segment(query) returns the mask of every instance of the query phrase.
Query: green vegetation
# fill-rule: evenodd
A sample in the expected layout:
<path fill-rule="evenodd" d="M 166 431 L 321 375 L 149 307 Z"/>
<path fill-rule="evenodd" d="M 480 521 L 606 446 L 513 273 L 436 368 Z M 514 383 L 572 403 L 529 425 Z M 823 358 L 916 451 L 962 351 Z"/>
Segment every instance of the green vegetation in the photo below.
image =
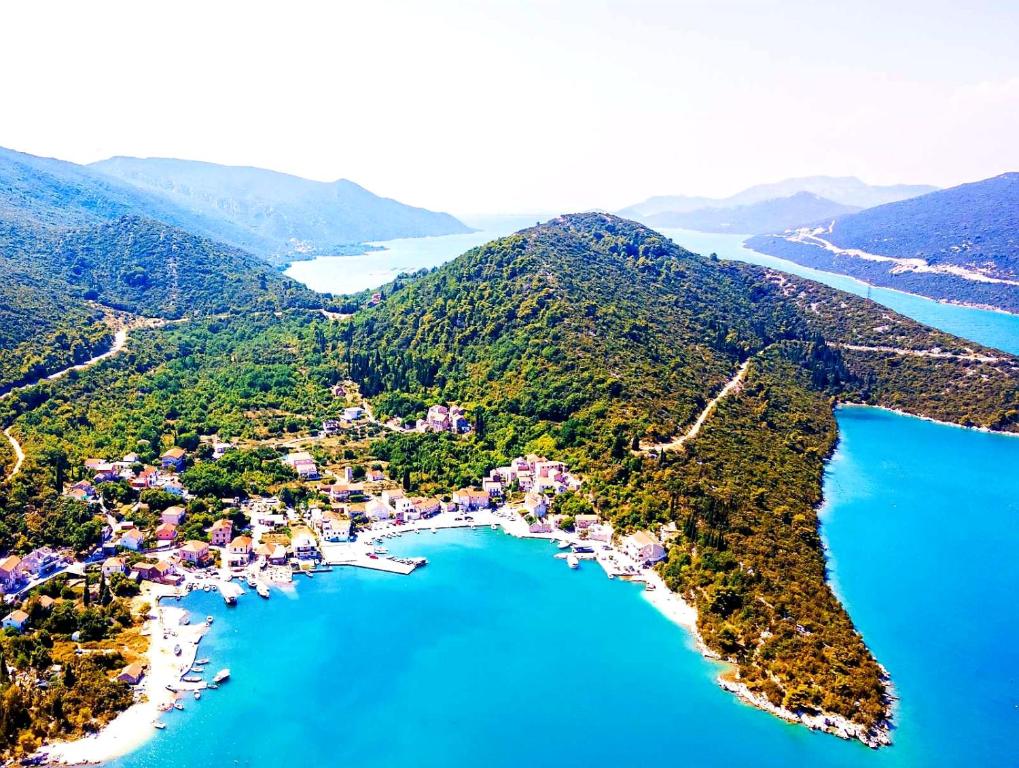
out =
<path fill-rule="evenodd" d="M 484 426 L 467 442 L 429 435 L 388 437 L 375 451 L 412 474 L 412 482 L 422 488 L 478 481 L 481 470 L 529 449 L 567 460 L 584 474 L 588 503 L 622 530 L 674 528 L 663 575 L 699 607 L 699 626 L 707 645 L 735 663 L 739 680 L 777 704 L 796 710 L 836 713 L 871 729 L 889 716 L 884 675 L 826 583 L 817 517 L 823 463 L 837 438 L 831 404 L 837 399 L 872 402 L 965 423 L 969 419 L 1016 431 L 1017 361 L 919 325 L 857 297 L 764 269 L 693 256 L 646 229 L 606 215 L 569 216 L 481 247 L 392 293 L 377 307 L 357 314 L 348 332 L 351 376 L 393 412 L 414 411 L 423 402 L 460 402 Z M 685 452 L 654 457 L 632 451 L 641 439 L 671 438 L 693 419 L 746 358 L 753 358 L 742 391 L 724 400 Z M 897 355 L 893 365 L 883 353 L 842 351 L 845 344 L 999 355 L 994 375 L 984 376 L 983 363 L 966 363 L 980 381 L 978 406 L 964 386 L 945 387 L 961 363 L 941 358 Z M 572 515 L 576 499 L 562 499 L 563 514 Z"/>

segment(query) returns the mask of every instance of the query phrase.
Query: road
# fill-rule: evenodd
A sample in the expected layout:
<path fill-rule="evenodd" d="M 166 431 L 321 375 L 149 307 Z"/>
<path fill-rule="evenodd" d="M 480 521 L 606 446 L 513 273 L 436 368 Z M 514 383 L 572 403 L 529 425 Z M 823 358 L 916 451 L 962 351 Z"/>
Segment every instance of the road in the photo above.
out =
<path fill-rule="evenodd" d="M 721 390 L 705 407 L 685 433 L 667 442 L 652 444 L 641 443 L 640 451 L 673 451 L 682 449 L 686 442 L 696 436 L 719 402 L 730 394 L 739 389 L 747 373 L 752 358 L 748 358 L 739 368 L 736 373 L 724 386 Z"/>

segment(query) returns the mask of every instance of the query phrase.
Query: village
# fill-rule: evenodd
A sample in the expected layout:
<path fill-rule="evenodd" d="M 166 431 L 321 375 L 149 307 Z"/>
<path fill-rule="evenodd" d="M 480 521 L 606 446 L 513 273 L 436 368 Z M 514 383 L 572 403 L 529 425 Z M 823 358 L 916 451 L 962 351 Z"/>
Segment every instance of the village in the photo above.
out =
<path fill-rule="evenodd" d="M 62 575 L 81 578 L 88 593 L 91 573 L 100 584 L 135 584 L 149 607 L 142 632 L 151 640 L 148 655 L 123 667 L 116 678 L 135 688 L 135 698 L 154 728 L 165 728 L 159 714 L 181 706 L 184 693 L 198 697 L 230 674 L 223 668 L 215 679 L 206 680 L 197 647 L 213 616 L 189 626 L 188 612 L 165 604 L 194 590 L 218 591 L 228 606 L 251 592 L 267 600 L 275 589 L 295 589 L 294 580 L 348 566 L 405 575 L 428 564 L 424 558 L 392 556 L 384 541 L 400 535 L 432 533 L 451 528 L 500 530 L 513 536 L 548 540 L 554 544 L 553 555 L 575 570 L 584 560 L 598 564 L 609 577 L 644 582 L 648 590 L 667 591 L 651 565 L 665 558 L 669 531 L 637 531 L 621 537 L 596 514 L 567 515 L 557 511 L 557 499 L 583 492 L 583 480 L 563 462 L 530 453 L 490 470 L 477 484 L 435 496 L 412 495 L 376 464 L 321 469 L 312 450 L 281 450 L 278 462 L 306 491 L 299 502 L 276 494 L 221 499 L 222 506 L 208 525 L 201 524 L 209 515 L 190 511 L 194 498 L 183 479 L 190 462 L 217 462 L 237 447 L 215 438 L 202 448 L 202 459 L 175 445 L 161 453 L 158 465 L 143 464 L 135 453 L 118 459 L 88 458 L 82 464 L 84 479 L 68 484 L 65 495 L 93 507 L 104 522 L 99 546 L 83 558 L 44 547 L 21 556 L 10 554 L 0 561 L 0 586 L 7 609 L 1 623 L 8 633 L 32 631 L 31 600 L 42 601 L 50 611 L 56 600 L 36 597 L 39 587 Z M 439 405 L 430 407 L 425 418 L 409 424 L 390 422 L 387 429 L 467 435 L 471 427 L 460 407 Z M 344 407 L 342 417 L 322 422 L 320 440 L 374 419 L 367 406 Z M 157 510 L 139 501 L 119 506 L 108 504 L 102 492 L 106 483 L 126 484 L 142 498 L 162 500 Z"/>

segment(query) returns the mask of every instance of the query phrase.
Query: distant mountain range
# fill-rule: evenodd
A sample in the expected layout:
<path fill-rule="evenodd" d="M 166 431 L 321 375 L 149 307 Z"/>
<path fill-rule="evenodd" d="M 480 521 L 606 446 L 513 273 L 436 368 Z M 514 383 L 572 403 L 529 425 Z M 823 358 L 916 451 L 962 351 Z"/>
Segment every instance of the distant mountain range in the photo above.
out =
<path fill-rule="evenodd" d="M 90 169 L 199 217 L 220 223 L 231 232 L 239 230 L 259 245 L 232 243 L 277 260 L 336 252 L 363 242 L 409 237 L 464 233 L 472 230 L 449 214 L 430 211 L 378 196 L 349 180 L 322 183 L 264 169 L 161 158 L 116 157 L 89 165 Z"/>
<path fill-rule="evenodd" d="M 707 232 L 755 233 L 782 230 L 808 222 L 814 222 L 832 218 L 861 210 L 855 207 L 843 205 L 809 192 L 799 192 L 791 196 L 766 200 L 761 202 L 725 208 L 709 207 L 683 212 L 678 211 L 657 213 L 643 217 L 644 223 L 657 228 L 681 228 Z"/>
<path fill-rule="evenodd" d="M 848 274 L 874 284 L 896 288 L 942 300 L 965 302 L 1019 312 L 1019 172 L 1007 174 L 838 217 L 825 225 L 751 238 L 747 243 L 751 248 L 820 269 Z"/>
<path fill-rule="evenodd" d="M 923 185 L 903 185 L 881 186 L 869 185 L 854 177 L 833 177 L 818 176 L 790 179 L 774 183 L 757 185 L 725 198 L 686 196 L 658 196 L 621 210 L 618 215 L 661 227 L 681 227 L 703 231 L 754 234 L 805 224 L 867 208 L 928 193 L 937 188 Z M 724 213 L 735 209 L 739 212 Z"/>
<path fill-rule="evenodd" d="M 254 168 L 241 168 L 175 160 L 114 158 L 88 167 L 0 148 L 0 218 L 22 226 L 61 228 L 89 226 L 127 215 L 148 217 L 231 246 L 241 248 L 277 264 L 318 254 L 360 252 L 365 241 L 464 232 L 471 230 L 448 214 L 432 212 L 376 196 L 348 180 L 327 184 Z"/>

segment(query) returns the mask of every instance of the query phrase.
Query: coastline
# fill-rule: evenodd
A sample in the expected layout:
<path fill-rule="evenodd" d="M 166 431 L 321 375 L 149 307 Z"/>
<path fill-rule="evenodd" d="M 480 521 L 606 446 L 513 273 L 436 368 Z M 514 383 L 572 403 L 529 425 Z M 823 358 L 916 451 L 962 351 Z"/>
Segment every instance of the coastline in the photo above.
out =
<path fill-rule="evenodd" d="M 178 589 L 148 584 L 138 600 L 151 602 L 153 606 L 142 632 L 150 637 L 146 653 L 147 671 L 141 686 L 141 697 L 97 733 L 74 740 L 45 745 L 36 753 L 46 764 L 72 766 L 102 763 L 122 756 L 140 747 L 158 733 L 153 724 L 181 695 L 166 686 L 183 691 L 204 688 L 204 683 L 187 684 L 181 681 L 196 660 L 200 641 L 207 629 L 205 621 L 183 626 L 180 621 L 187 612 L 184 608 L 162 606 L 159 601 L 179 594 Z M 705 644 L 697 628 L 697 609 L 680 594 L 670 590 L 655 569 L 639 569 L 634 573 L 625 572 L 626 567 L 634 564 L 617 546 L 610 544 L 608 549 L 600 549 L 583 559 L 595 562 L 605 570 L 606 577 L 647 584 L 640 596 L 665 618 L 688 632 L 696 651 L 707 659 L 729 663 Z M 513 537 L 577 544 L 603 543 L 581 538 L 577 532 L 531 533 L 525 521 L 517 515 L 505 517 L 488 510 L 473 513 L 473 521 L 456 520 L 450 512 L 429 520 L 413 521 L 403 526 L 379 524 L 363 531 L 359 544 L 369 548 L 389 538 L 452 528 L 496 528 Z M 796 713 L 773 704 L 762 695 L 754 693 L 730 673 L 723 672 L 716 676 L 716 683 L 745 703 L 785 720 L 849 740 L 855 739 L 872 748 L 891 744 L 889 721 L 869 730 L 838 715 L 822 712 L 815 715 Z M 180 657 L 173 654 L 173 645 L 181 645 Z M 336 565 L 358 566 L 353 561 Z"/>
<path fill-rule="evenodd" d="M 840 401 L 836 403 L 837 408 L 845 407 L 875 409 L 902 416 L 917 419 L 944 426 L 987 434 L 1015 438 L 1019 438 L 1019 432 L 1011 432 L 1000 430 L 995 430 L 985 427 L 963 425 L 953 422 L 945 421 L 889 407 L 852 401 Z"/>
<path fill-rule="evenodd" d="M 152 602 L 152 609 L 142 631 L 149 635 L 149 646 L 146 652 L 147 670 L 140 687 L 141 697 L 95 734 L 71 741 L 55 742 L 44 746 L 35 754 L 48 764 L 72 766 L 101 763 L 123 756 L 144 744 L 158 732 L 153 724 L 166 708 L 170 708 L 179 695 L 166 687 L 171 686 L 186 690 L 202 688 L 203 684 L 190 685 L 180 681 L 194 663 L 201 639 L 207 628 L 204 622 L 186 625 L 180 623 L 187 612 L 184 608 L 160 606 L 159 600 L 177 595 L 176 589 L 149 584 L 137 600 Z M 172 652 L 176 644 L 182 649 L 179 657 Z"/>

